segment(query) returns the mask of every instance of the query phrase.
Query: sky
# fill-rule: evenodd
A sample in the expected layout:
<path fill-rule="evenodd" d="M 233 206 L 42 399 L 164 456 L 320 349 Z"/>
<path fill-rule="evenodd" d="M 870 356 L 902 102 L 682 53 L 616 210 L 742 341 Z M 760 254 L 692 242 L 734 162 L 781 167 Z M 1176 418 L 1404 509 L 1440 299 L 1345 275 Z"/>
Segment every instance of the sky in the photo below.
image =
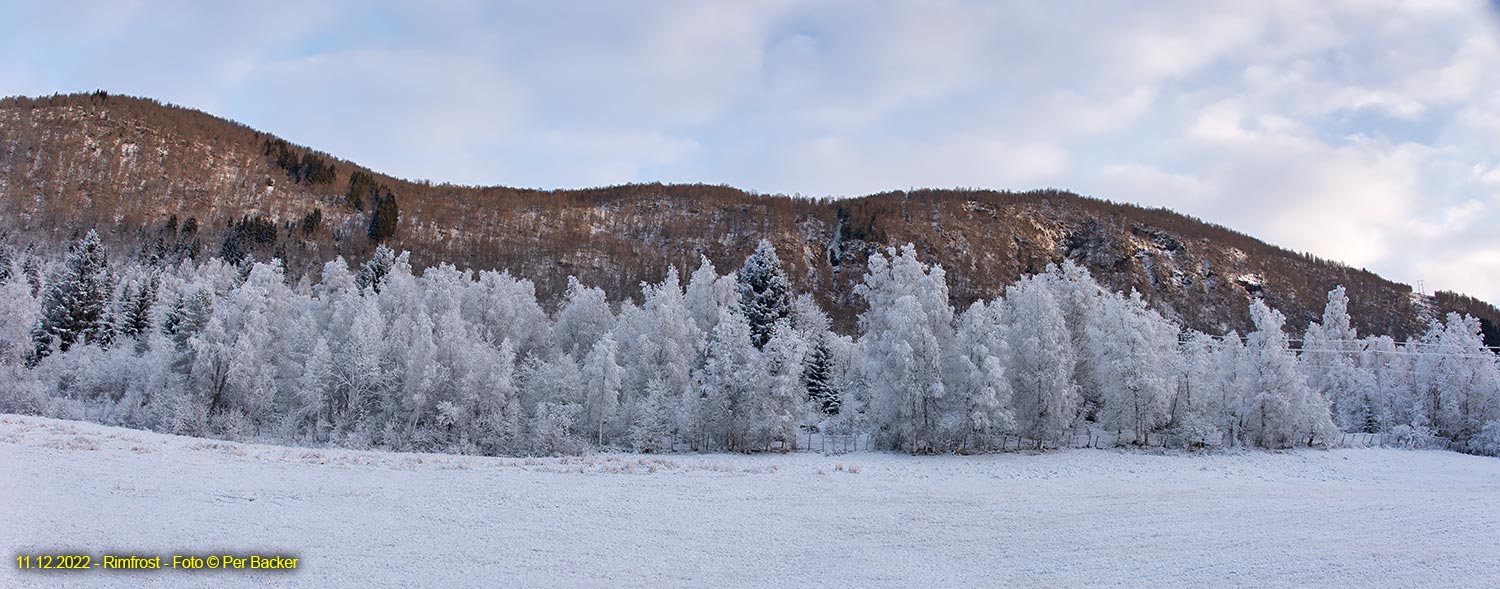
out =
<path fill-rule="evenodd" d="M 0 95 L 35 95 L 101 89 L 199 108 L 396 176 L 462 184 L 560 188 L 652 181 L 727 184 L 758 192 L 842 197 L 918 187 L 1061 188 L 1109 200 L 1167 207 L 1291 248 L 1375 271 L 1395 280 L 1500 300 L 1500 71 L 1500 8 L 1493 2 L 1426 0 L 1075 2 L 683 1 L 435 2 L 319 1 L 196 2 L 0 0 Z"/>

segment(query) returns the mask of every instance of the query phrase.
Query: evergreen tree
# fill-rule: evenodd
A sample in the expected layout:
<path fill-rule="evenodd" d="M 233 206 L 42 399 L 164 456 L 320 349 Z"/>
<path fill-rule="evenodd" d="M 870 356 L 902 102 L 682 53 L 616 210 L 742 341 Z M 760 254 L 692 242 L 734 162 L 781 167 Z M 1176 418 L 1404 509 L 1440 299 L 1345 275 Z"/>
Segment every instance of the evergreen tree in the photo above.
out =
<path fill-rule="evenodd" d="M 355 286 L 360 290 L 369 289 L 378 294 L 383 286 L 383 280 L 390 271 L 395 262 L 396 255 L 393 250 L 381 243 L 376 249 L 369 260 L 364 263 L 355 277 Z"/>
<path fill-rule="evenodd" d="M 206 289 L 199 289 L 188 295 L 178 294 L 162 320 L 161 332 L 174 342 L 179 350 L 186 349 L 190 338 L 198 333 L 207 324 L 212 308 L 212 298 Z"/>
<path fill-rule="evenodd" d="M 35 255 L 32 247 L 28 246 L 25 257 L 21 266 L 21 270 L 26 279 L 27 284 L 30 286 L 31 294 L 34 298 L 40 296 L 42 287 L 42 278 L 41 263 Z"/>
<path fill-rule="evenodd" d="M 368 237 L 375 242 L 381 242 L 395 235 L 399 216 L 395 195 L 388 192 L 378 200 L 368 226 Z"/>
<path fill-rule="evenodd" d="M 0 284 L 10 280 L 14 274 L 14 257 L 11 248 L 3 242 L 5 238 L 5 234 L 0 231 Z"/>
<path fill-rule="evenodd" d="M 758 349 L 763 348 L 769 339 L 776 323 L 788 317 L 791 310 L 791 300 L 790 284 L 773 246 L 766 240 L 761 240 L 756 249 L 746 260 L 738 275 L 740 309 L 750 326 L 753 345 Z"/>
<path fill-rule="evenodd" d="M 835 337 L 832 331 L 830 319 L 811 295 L 801 294 L 794 299 L 791 317 L 793 327 L 807 346 L 801 382 L 812 405 L 825 416 L 838 414 L 842 402 L 841 394 L 834 377 L 835 368 L 832 355 L 832 344 Z"/>
<path fill-rule="evenodd" d="M 835 415 L 839 413 L 842 403 L 841 394 L 833 381 L 831 355 L 827 339 L 824 338 L 810 344 L 801 378 L 808 398 L 823 415 Z"/>
<path fill-rule="evenodd" d="M 159 275 L 152 271 L 127 290 L 127 294 L 121 301 L 123 308 L 118 312 L 119 322 L 117 329 L 123 337 L 137 338 L 150 331 L 151 310 L 155 306 L 159 284 Z"/>
<path fill-rule="evenodd" d="M 34 365 L 51 352 L 55 342 L 58 352 L 67 352 L 74 344 L 100 343 L 107 341 L 111 327 L 109 322 L 108 307 L 114 293 L 114 280 L 108 269 L 104 248 L 96 231 L 92 230 L 72 246 L 62 270 L 48 285 L 41 302 L 41 317 L 32 332 L 33 350 L 30 363 Z"/>

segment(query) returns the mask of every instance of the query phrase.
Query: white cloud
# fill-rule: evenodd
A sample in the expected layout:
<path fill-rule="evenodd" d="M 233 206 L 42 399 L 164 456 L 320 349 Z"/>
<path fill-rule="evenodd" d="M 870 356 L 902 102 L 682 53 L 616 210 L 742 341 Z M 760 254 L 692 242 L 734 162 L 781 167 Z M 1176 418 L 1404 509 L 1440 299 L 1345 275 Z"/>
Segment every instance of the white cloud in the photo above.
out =
<path fill-rule="evenodd" d="M 402 3 L 226 4 L 101 2 L 64 19 L 39 3 L 18 5 L 0 26 L 0 91 L 35 93 L 99 88 L 142 94 L 210 110 L 398 175 L 466 183 L 561 187 L 650 180 L 729 182 L 752 190 L 847 195 L 919 186 L 1065 187 L 1106 198 L 1172 207 L 1288 246 L 1372 268 L 1399 280 L 1421 279 L 1500 300 L 1500 286 L 1474 277 L 1461 259 L 1487 269 L 1500 238 L 1483 230 L 1500 222 L 1500 72 L 1495 9 L 1476 0 L 1179 3 L 776 2 L 501 4 L 457 1 L 419 7 Z"/>

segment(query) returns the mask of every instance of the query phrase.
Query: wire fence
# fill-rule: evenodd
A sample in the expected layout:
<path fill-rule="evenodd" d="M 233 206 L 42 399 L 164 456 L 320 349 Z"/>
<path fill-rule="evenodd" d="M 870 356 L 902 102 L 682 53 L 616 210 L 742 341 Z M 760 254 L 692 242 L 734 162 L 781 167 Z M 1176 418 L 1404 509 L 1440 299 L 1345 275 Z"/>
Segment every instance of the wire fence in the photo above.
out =
<path fill-rule="evenodd" d="M 1010 434 L 974 438 L 962 448 L 946 449 L 940 452 L 991 453 L 1097 448 L 1177 448 L 1191 450 L 1218 446 L 1194 443 L 1173 435 L 1158 433 L 1148 434 L 1138 442 L 1133 435 L 1099 431 L 1086 431 L 1055 439 L 1039 439 Z M 1331 439 L 1320 441 L 1327 448 L 1388 448 L 1453 450 L 1452 441 L 1436 436 L 1415 436 L 1388 432 L 1378 433 L 1341 433 Z M 842 454 L 883 449 L 875 446 L 872 436 L 866 433 L 848 434 L 806 432 L 799 437 L 795 449 L 784 443 L 779 448 L 784 451 L 809 452 L 825 454 Z"/>
<path fill-rule="evenodd" d="M 1327 445 L 1331 447 L 1342 448 L 1359 448 L 1390 447 L 1414 449 L 1436 449 L 1453 450 L 1452 440 L 1434 436 L 1424 436 L 1420 437 L 1399 435 L 1392 432 L 1380 433 L 1344 433 Z"/>

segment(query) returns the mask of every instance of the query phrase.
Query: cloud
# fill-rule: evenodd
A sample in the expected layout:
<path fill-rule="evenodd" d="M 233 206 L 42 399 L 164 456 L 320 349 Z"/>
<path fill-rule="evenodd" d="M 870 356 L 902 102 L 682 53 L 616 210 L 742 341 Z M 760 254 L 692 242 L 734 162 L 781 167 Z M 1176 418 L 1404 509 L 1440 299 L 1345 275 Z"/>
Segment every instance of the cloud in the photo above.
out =
<path fill-rule="evenodd" d="M 208 110 L 398 175 L 471 184 L 572 187 L 629 181 L 726 182 L 762 192 L 850 195 L 920 186 L 1065 187 L 1105 198 L 1170 207 L 1292 247 L 1410 280 L 1500 300 L 1500 285 L 1482 277 L 1500 253 L 1500 187 L 1500 51 L 1495 7 L 1461 0 L 1344 2 L 993 3 L 960 1 L 774 2 L 535 3 L 459 1 L 420 6 L 396 2 L 263 3 L 111 2 L 17 5 L 0 26 L 0 92 L 37 94 L 98 88 L 151 96 Z"/>

